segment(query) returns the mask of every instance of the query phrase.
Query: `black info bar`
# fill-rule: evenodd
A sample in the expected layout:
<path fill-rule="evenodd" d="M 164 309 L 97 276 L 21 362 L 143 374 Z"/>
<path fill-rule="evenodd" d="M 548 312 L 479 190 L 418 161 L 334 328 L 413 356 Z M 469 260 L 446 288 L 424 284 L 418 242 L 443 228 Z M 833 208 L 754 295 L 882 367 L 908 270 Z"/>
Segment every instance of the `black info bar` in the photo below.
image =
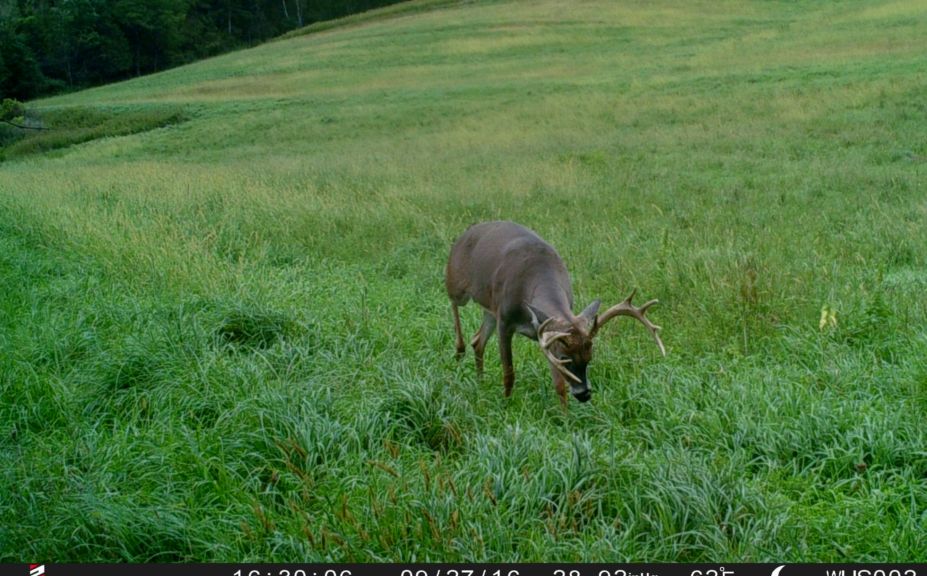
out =
<path fill-rule="evenodd" d="M 0 576 L 123 576 L 127 575 L 178 576 L 927 576 L 927 564 L 832 564 L 722 563 L 716 564 L 570 563 L 514 563 L 510 564 L 490 563 L 451 564 L 427 563 L 337 564 L 305 563 L 279 564 L 190 563 L 158 564 L 34 564 L 0 564 Z"/>

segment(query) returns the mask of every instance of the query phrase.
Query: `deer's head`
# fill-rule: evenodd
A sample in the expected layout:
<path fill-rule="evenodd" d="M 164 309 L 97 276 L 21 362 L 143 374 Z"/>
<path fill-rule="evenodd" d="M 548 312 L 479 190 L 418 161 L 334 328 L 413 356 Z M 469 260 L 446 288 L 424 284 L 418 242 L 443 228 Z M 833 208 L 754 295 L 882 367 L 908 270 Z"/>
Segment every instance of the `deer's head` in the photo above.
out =
<path fill-rule="evenodd" d="M 587 366 L 592 361 L 593 340 L 601 327 L 614 318 L 620 315 L 633 317 L 645 325 L 653 336 L 661 352 L 665 357 L 665 348 L 658 334 L 660 327 L 651 323 L 645 316 L 646 311 L 659 301 L 652 300 L 639 307 L 634 307 L 631 303 L 635 291 L 628 298 L 599 315 L 600 300 L 596 300 L 574 318 L 560 318 L 548 317 L 539 310 L 529 305 L 531 320 L 537 334 L 539 346 L 554 369 L 558 371 L 570 385 L 571 394 L 582 403 L 591 399 L 591 390 L 587 376 Z"/>

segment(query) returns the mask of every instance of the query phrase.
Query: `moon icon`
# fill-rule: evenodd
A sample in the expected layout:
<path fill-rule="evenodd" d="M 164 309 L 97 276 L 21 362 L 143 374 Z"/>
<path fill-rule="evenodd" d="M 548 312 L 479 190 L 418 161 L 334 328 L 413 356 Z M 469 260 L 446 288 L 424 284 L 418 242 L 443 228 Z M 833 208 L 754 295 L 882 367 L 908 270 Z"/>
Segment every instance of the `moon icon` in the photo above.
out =
<path fill-rule="evenodd" d="M 785 565 L 781 565 L 777 567 L 772 571 L 771 576 L 779 576 Z"/>

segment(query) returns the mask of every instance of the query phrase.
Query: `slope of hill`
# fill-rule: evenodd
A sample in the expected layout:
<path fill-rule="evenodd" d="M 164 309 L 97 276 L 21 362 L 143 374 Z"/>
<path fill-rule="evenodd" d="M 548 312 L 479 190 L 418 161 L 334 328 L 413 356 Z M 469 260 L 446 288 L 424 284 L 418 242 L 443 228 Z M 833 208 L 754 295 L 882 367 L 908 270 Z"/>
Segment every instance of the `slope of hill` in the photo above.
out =
<path fill-rule="evenodd" d="M 472 1 L 434 11 L 394 16 L 271 43 L 140 79 L 37 102 L 39 112 L 119 114 L 182 110 L 184 121 L 138 133 L 96 140 L 0 163 L 0 460 L 0 561 L 374 560 L 927 560 L 927 344 L 925 186 L 927 150 L 927 14 L 918 3 L 865 0 L 840 3 L 555 1 Z M 476 379 L 471 357 L 457 364 L 442 273 L 450 242 L 472 222 L 498 217 L 530 225 L 559 249 L 572 273 L 578 307 L 597 297 L 615 302 L 633 289 L 663 302 L 653 313 L 670 353 L 661 359 L 643 329 L 628 322 L 602 331 L 590 369 L 595 399 L 560 410 L 541 356 L 529 341 L 517 338 L 515 396 L 503 400 L 498 356 L 489 352 L 485 378 Z M 480 313 L 464 307 L 466 330 L 476 330 Z"/>

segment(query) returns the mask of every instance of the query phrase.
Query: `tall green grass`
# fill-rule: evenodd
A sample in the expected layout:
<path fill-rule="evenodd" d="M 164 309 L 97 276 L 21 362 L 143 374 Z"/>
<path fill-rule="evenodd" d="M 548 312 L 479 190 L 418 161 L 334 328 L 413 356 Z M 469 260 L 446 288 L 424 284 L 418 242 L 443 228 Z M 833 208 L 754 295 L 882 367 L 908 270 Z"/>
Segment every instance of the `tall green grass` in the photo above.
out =
<path fill-rule="evenodd" d="M 925 230 L 925 16 L 915 4 L 863 0 L 838 4 L 749 3 L 501 2 L 466 4 L 292 38 L 152 76 L 31 104 L 37 110 L 182 108 L 189 121 L 132 135 L 97 140 L 0 164 L 0 459 L 0 559 L 69 561 L 284 560 L 388 561 L 739 560 L 751 561 L 924 560 L 927 547 L 927 367 Z M 503 399 L 498 355 L 490 348 L 485 378 L 477 380 L 471 356 L 458 365 L 441 273 L 451 243 L 472 221 L 509 218 L 532 227 L 556 246 L 570 268 L 578 301 L 622 299 L 633 288 L 662 302 L 651 314 L 664 328 L 665 360 L 638 326 L 620 323 L 601 334 L 590 370 L 595 400 L 561 411 L 542 357 L 528 340 L 517 338 L 515 395 Z M 464 307 L 465 330 L 477 329 L 480 313 Z"/>

